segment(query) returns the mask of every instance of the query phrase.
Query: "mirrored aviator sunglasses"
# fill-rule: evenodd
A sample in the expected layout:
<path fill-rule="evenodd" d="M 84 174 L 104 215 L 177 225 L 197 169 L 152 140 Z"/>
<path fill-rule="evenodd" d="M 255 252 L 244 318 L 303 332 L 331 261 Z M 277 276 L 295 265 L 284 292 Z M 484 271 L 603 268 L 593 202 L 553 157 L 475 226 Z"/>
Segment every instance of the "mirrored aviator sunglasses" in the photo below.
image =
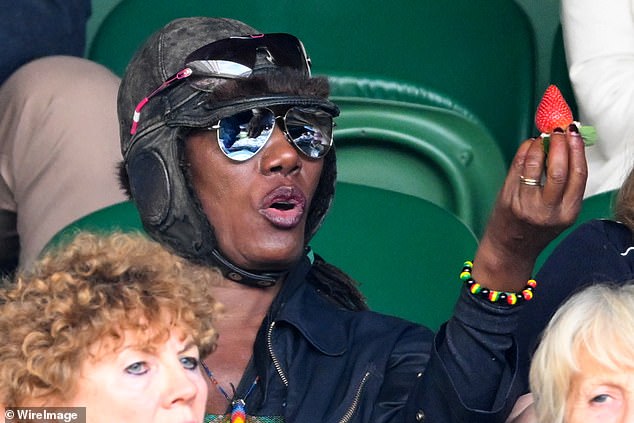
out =
<path fill-rule="evenodd" d="M 256 108 L 243 111 L 221 119 L 211 130 L 216 130 L 217 139 L 221 150 L 230 159 L 241 162 L 252 158 L 264 147 L 271 137 L 278 119 L 283 122 L 283 130 L 288 140 L 302 154 L 307 158 L 316 159 L 324 157 L 332 147 L 333 115 L 319 108 L 311 107 L 291 107 L 283 116 L 276 116 L 272 110 L 267 108 Z"/>

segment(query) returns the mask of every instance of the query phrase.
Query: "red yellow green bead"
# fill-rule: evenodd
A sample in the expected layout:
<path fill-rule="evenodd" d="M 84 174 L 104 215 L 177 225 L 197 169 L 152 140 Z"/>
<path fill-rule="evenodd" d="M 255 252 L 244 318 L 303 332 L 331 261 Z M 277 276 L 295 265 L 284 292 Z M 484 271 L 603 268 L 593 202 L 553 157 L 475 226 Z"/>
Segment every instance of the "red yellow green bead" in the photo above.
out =
<path fill-rule="evenodd" d="M 482 286 L 473 279 L 471 273 L 473 265 L 473 261 L 465 261 L 459 277 L 462 282 L 466 283 L 469 290 L 473 295 L 477 295 L 493 303 L 500 301 L 505 302 L 510 305 L 515 305 L 524 301 L 528 301 L 532 299 L 534 295 L 533 290 L 537 287 L 537 282 L 533 279 L 529 279 L 525 287 L 522 291 L 517 293 L 511 292 L 502 292 L 488 289 Z"/>

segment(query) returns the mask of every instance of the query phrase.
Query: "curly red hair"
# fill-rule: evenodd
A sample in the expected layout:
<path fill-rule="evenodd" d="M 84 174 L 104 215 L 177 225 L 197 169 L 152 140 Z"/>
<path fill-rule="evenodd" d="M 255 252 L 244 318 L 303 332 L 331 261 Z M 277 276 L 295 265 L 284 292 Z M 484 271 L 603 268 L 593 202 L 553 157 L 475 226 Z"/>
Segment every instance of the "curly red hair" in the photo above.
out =
<path fill-rule="evenodd" d="M 216 269 L 195 266 L 168 252 L 157 243 L 139 234 L 117 233 L 105 236 L 85 233 L 79 235 L 68 244 L 47 254 L 28 271 L 19 273 L 13 283 L 5 283 L 0 293 L 0 405 L 15 406 L 63 400 L 73 396 L 82 362 L 89 357 L 90 347 L 104 341 L 115 350 L 122 343 L 125 331 L 132 331 L 148 347 L 166 341 L 172 330 L 177 329 L 192 337 L 203 358 L 214 349 L 217 335 L 212 323 L 220 307 L 211 295 L 209 287 L 218 283 L 222 277 Z"/>

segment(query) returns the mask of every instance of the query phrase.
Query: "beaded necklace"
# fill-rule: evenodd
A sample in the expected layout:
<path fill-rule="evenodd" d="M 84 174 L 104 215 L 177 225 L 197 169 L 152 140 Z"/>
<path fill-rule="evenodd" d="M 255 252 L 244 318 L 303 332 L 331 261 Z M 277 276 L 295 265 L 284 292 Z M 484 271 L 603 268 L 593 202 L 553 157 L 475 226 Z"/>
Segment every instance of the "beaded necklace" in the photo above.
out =
<path fill-rule="evenodd" d="M 231 403 L 230 423 L 246 423 L 246 400 L 254 389 L 258 382 L 260 376 L 256 376 L 253 382 L 243 397 L 244 398 L 236 398 L 236 391 L 235 387 L 232 383 L 231 386 L 234 394 L 230 397 L 226 391 L 222 387 L 206 364 L 201 359 L 201 364 L 207 376 L 214 386 L 216 386 L 219 391 L 225 398 L 230 405 Z"/>

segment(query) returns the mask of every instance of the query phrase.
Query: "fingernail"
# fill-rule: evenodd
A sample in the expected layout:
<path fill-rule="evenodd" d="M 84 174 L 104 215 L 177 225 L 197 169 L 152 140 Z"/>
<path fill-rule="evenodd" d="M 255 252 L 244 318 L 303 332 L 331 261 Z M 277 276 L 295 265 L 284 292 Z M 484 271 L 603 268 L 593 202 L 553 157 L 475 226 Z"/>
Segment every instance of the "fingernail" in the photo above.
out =
<path fill-rule="evenodd" d="M 579 134 L 579 130 L 576 124 L 573 123 L 568 126 L 568 131 L 571 133 L 575 134 Z"/>
<path fill-rule="evenodd" d="M 564 130 L 562 128 L 558 127 L 554 129 L 553 132 L 556 133 L 564 133 Z"/>

